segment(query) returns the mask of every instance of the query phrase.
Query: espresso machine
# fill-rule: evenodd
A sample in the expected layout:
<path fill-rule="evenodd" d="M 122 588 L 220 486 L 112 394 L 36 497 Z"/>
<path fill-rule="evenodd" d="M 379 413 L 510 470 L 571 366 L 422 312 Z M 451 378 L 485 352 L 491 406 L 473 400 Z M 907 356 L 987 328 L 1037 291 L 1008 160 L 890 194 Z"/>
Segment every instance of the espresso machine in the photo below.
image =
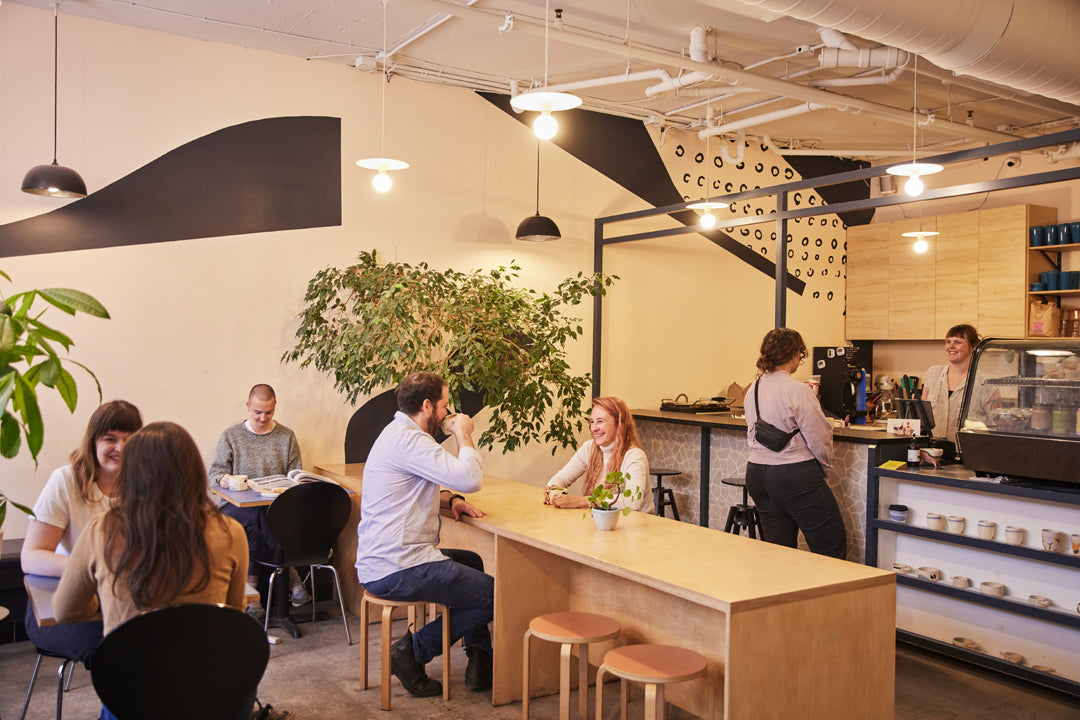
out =
<path fill-rule="evenodd" d="M 866 341 L 843 346 L 813 347 L 813 373 L 820 376 L 819 398 L 825 414 L 840 419 L 849 418 L 852 424 L 867 424 L 866 404 L 868 371 L 872 366 L 872 342 Z"/>

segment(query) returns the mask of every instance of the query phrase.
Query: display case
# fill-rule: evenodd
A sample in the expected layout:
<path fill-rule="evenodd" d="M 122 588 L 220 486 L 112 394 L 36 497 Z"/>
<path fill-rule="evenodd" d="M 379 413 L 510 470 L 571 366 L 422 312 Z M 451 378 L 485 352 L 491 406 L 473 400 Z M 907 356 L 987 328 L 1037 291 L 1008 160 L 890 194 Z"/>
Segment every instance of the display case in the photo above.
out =
<path fill-rule="evenodd" d="M 1019 340 L 989 339 L 980 344 L 973 353 L 967 381 L 967 391 L 957 436 L 964 463 L 970 469 L 998 474 L 1080 483 L 1076 468 L 1080 462 L 1080 427 L 1077 420 L 1080 409 L 1080 338 Z"/>

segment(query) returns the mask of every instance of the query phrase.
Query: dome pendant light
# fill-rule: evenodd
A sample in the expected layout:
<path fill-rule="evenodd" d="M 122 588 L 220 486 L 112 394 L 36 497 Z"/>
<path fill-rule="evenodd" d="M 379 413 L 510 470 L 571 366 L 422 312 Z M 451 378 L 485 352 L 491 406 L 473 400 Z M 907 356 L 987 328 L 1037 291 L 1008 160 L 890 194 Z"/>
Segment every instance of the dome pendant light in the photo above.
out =
<path fill-rule="evenodd" d="M 705 156 L 706 164 L 705 182 L 706 187 L 704 200 L 687 205 L 688 209 L 700 210 L 704 211 L 700 220 L 701 227 L 707 229 L 713 228 L 717 221 L 713 211 L 728 207 L 728 203 L 708 201 L 708 197 L 711 187 L 710 173 L 713 160 L 711 156 L 710 145 L 711 134 L 706 133 L 706 150 Z M 712 126 L 712 115 L 711 104 L 707 104 L 706 131 Z"/>
<path fill-rule="evenodd" d="M 386 52 L 387 42 L 387 7 L 389 0 L 383 0 L 383 47 L 381 55 L 383 66 L 383 73 L 381 93 L 380 148 L 380 157 L 357 160 L 355 164 L 366 169 L 374 170 L 378 173 L 372 180 L 372 184 L 375 190 L 382 193 L 387 192 L 393 184 L 388 172 L 409 168 L 409 164 L 403 161 L 389 158 L 385 156 L 385 131 L 386 87 L 390 81 L 389 68 L 389 59 Z"/>
<path fill-rule="evenodd" d="M 545 30 L 544 45 L 545 49 L 544 88 L 515 95 L 511 100 L 512 107 L 518 111 L 532 111 L 541 113 L 533 123 L 534 132 L 538 138 L 545 140 L 553 138 L 558 131 L 558 123 L 551 113 L 576 108 L 582 104 L 582 100 L 578 96 L 568 93 L 548 91 L 548 18 L 550 13 L 549 0 L 545 1 Z M 555 11 L 561 18 L 561 10 Z"/>
<path fill-rule="evenodd" d="M 890 174 L 909 177 L 904 186 L 904 191 L 908 196 L 915 197 L 920 196 L 926 187 L 919 176 L 933 174 L 943 171 L 943 166 L 933 163 L 920 163 L 916 161 L 917 145 L 916 135 L 918 123 L 917 118 L 917 74 L 918 56 L 916 53 L 914 66 L 913 93 L 913 140 L 912 147 L 913 157 L 911 163 L 894 166 L 885 171 Z"/>
<path fill-rule="evenodd" d="M 538 139 L 537 146 L 536 204 L 536 215 L 525 218 L 519 225 L 515 235 L 515 239 L 534 242 L 540 242 L 561 239 L 561 234 L 557 225 L 550 218 L 540 215 L 539 210 L 540 155 L 540 143 Z"/>
<path fill-rule="evenodd" d="M 59 165 L 57 161 L 58 73 L 58 15 L 59 1 L 54 7 L 54 157 L 51 164 L 34 166 L 26 174 L 22 183 L 22 191 L 32 194 L 65 198 L 81 198 L 87 196 L 87 188 L 81 176 L 73 169 Z"/>

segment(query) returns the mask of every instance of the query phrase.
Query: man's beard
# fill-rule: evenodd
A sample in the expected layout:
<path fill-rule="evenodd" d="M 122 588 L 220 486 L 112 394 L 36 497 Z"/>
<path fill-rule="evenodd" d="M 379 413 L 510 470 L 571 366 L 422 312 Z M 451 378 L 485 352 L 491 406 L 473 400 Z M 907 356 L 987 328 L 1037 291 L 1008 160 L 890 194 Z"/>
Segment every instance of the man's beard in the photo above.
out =
<path fill-rule="evenodd" d="M 426 431 L 434 437 L 440 432 L 440 423 L 435 413 L 428 418 L 427 423 Z"/>

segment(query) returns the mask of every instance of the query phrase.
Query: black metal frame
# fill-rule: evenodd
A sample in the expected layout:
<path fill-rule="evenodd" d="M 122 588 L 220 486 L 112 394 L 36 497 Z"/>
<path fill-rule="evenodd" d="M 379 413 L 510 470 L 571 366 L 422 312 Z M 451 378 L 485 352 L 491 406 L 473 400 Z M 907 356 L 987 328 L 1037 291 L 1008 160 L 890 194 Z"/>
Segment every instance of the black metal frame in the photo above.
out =
<path fill-rule="evenodd" d="M 900 194 L 834 204 L 826 204 L 788 210 L 788 193 L 853 181 L 864 181 L 887 174 L 887 168 L 904 163 L 893 164 L 840 173 L 713 197 L 708 200 L 733 203 L 770 196 L 776 196 L 776 211 L 771 214 L 718 220 L 714 231 L 770 222 L 776 223 L 775 304 L 774 323 L 777 328 L 786 325 L 786 287 L 802 282 L 787 275 L 787 222 L 791 219 L 868 209 L 1062 182 L 1080 179 L 1080 167 L 1076 167 L 948 187 L 928 189 L 916 200 Z M 597 218 L 594 222 L 594 272 L 603 272 L 603 248 L 608 245 L 703 232 L 699 226 L 693 225 L 618 236 L 604 237 L 607 225 L 683 211 L 694 201 Z M 1080 129 L 1062 132 L 928 157 L 920 161 L 947 165 L 1052 146 L 1080 142 Z M 601 378 L 601 352 L 602 296 L 596 295 L 593 307 L 593 360 L 592 364 L 593 396 L 599 395 Z"/>

